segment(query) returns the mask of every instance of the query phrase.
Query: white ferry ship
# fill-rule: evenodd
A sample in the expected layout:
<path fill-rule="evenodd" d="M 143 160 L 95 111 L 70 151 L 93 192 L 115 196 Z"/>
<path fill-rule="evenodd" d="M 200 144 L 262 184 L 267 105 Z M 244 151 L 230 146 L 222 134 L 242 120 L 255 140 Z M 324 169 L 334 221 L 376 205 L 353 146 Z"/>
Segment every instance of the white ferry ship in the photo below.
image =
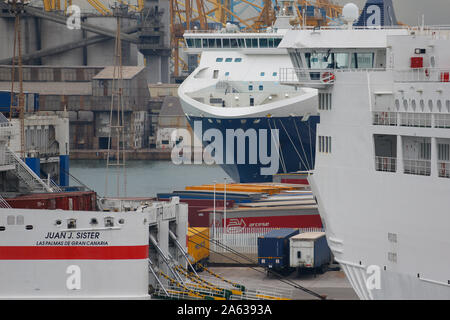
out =
<path fill-rule="evenodd" d="M 309 88 L 296 88 L 279 83 L 279 67 L 290 68 L 292 64 L 286 50 L 276 49 L 287 30 L 291 28 L 290 22 L 295 19 L 297 11 L 292 1 L 282 1 L 277 11 L 277 19 L 273 27 L 259 33 L 250 33 L 240 32 L 237 26 L 230 24 L 222 30 L 216 32 L 195 30 L 184 33 L 188 53 L 201 53 L 201 58 L 198 66 L 180 86 L 178 92 L 183 110 L 192 127 L 197 123 L 202 126 L 197 138 L 205 144 L 210 141 L 202 141 L 203 133 L 211 128 L 220 130 L 225 138 L 226 129 L 236 130 L 240 128 L 245 131 L 250 128 L 257 130 L 264 129 L 269 131 L 267 142 L 258 140 L 257 144 L 266 144 L 269 152 L 279 152 L 279 171 L 284 173 L 312 169 L 314 165 L 315 139 L 315 129 L 319 119 L 317 112 L 317 90 Z M 236 151 L 234 161 L 226 161 L 226 154 L 235 150 L 227 150 L 224 142 L 223 162 L 222 167 L 235 182 L 272 181 L 272 175 L 262 175 L 260 169 L 264 166 L 259 159 L 252 165 L 249 160 L 250 146 L 246 142 L 245 151 L 245 163 L 238 163 Z M 279 129 L 279 143 L 275 143 L 277 150 L 271 150 L 271 142 L 270 132 L 274 129 Z"/>
<path fill-rule="evenodd" d="M 357 17 L 350 4 L 344 8 L 349 22 L 349 27 L 294 30 L 287 33 L 280 45 L 289 51 L 296 68 L 280 71 L 281 83 L 297 86 L 316 87 L 319 91 L 319 110 L 321 119 L 317 134 L 317 152 L 314 172 L 310 180 L 326 230 L 328 242 L 335 257 L 342 267 L 360 299 L 450 299 L 450 217 L 448 213 L 450 184 L 450 27 L 378 27 L 383 19 L 394 19 L 391 1 L 371 1 L 363 8 L 368 27 L 352 27 L 352 21 Z M 327 68 L 331 62 L 335 68 Z"/>
<path fill-rule="evenodd" d="M 9 209 L 0 209 L 0 299 L 149 299 L 148 291 L 149 277 L 148 268 L 149 246 L 149 213 L 122 213 L 49 210 Z"/>

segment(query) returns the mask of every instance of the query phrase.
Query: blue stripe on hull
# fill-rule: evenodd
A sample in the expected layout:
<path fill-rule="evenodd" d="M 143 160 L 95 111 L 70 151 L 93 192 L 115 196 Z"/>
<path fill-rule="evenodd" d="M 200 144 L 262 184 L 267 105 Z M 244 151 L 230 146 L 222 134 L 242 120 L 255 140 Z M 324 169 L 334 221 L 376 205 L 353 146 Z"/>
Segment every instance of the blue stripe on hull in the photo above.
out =
<path fill-rule="evenodd" d="M 245 130 L 252 129 L 258 130 L 263 129 L 267 130 L 267 139 L 266 143 L 268 152 L 267 154 L 271 154 L 270 129 L 279 129 L 280 155 L 279 168 L 278 173 L 287 173 L 302 170 L 310 170 L 314 168 L 316 126 L 319 122 L 319 116 L 312 116 L 306 121 L 302 121 L 301 117 L 256 118 L 220 119 L 220 123 L 216 119 L 212 119 L 196 117 L 190 117 L 189 121 L 191 126 L 194 131 L 194 121 L 201 121 L 202 125 L 202 136 L 207 129 L 217 129 L 221 131 L 224 139 L 224 155 L 223 164 L 220 164 L 226 173 L 236 182 L 272 182 L 273 175 L 261 175 L 261 168 L 270 166 L 267 164 L 262 164 L 258 155 L 257 164 L 249 164 L 249 146 L 247 141 L 245 147 L 245 164 L 237 164 L 237 148 L 235 143 L 234 161 L 233 164 L 226 164 L 226 130 L 230 129 L 234 130 L 239 129 Z M 209 141 L 203 141 L 204 146 L 209 145 Z M 259 155 L 259 135 L 257 151 Z"/>

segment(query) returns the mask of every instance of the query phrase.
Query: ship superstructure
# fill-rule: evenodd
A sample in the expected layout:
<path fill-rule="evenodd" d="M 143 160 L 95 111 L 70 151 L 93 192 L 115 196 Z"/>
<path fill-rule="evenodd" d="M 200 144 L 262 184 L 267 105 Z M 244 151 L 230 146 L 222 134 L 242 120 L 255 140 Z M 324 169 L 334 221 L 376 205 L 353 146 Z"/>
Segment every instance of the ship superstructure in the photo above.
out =
<path fill-rule="evenodd" d="M 299 170 L 308 170 L 313 168 L 315 126 L 319 120 L 316 109 L 317 102 L 317 89 L 297 88 L 280 84 L 278 80 L 280 67 L 293 67 L 286 50 L 276 49 L 296 15 L 296 9 L 292 1 L 283 1 L 283 5 L 278 8 L 277 19 L 274 25 L 263 32 L 255 33 L 240 32 L 238 27 L 231 23 L 221 30 L 215 32 L 194 30 L 188 32 L 184 35 L 189 53 L 201 53 L 201 58 L 198 66 L 179 88 L 178 94 L 185 114 L 195 132 L 195 123 L 202 128 L 195 137 L 205 144 L 209 143 L 203 137 L 203 133 L 210 129 L 218 129 L 225 136 L 227 130 L 247 129 L 262 130 L 279 130 L 279 142 L 274 143 L 279 153 L 279 172 L 291 172 Z M 221 166 L 235 182 L 271 181 L 272 176 L 261 174 L 261 168 L 265 165 L 258 159 L 256 163 L 249 160 L 249 142 L 245 147 L 245 163 L 239 163 L 237 156 L 227 161 L 226 154 L 235 150 L 224 149 Z M 271 140 L 260 141 L 259 136 L 256 144 L 264 144 L 271 151 Z"/>
<path fill-rule="evenodd" d="M 448 214 L 450 182 L 450 84 L 450 27 L 407 27 L 353 26 L 350 22 L 348 27 L 294 30 L 287 33 L 280 46 L 289 50 L 296 68 L 280 70 L 280 81 L 285 84 L 318 88 L 320 120 L 317 131 L 317 149 L 314 173 L 309 179 L 318 204 L 330 247 L 360 299 L 450 299 L 450 256 L 447 249 L 450 244 L 450 218 Z M 373 7 L 366 6 L 364 10 L 372 10 L 373 14 L 367 14 L 367 21 L 380 21 L 386 5 L 392 5 L 391 1 L 370 1 Z"/>

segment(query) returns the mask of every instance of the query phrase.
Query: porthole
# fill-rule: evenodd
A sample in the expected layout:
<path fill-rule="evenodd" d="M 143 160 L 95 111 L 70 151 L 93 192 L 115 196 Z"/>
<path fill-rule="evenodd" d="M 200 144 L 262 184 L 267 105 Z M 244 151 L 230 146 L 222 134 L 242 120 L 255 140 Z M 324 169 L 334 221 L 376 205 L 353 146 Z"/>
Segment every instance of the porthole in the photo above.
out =
<path fill-rule="evenodd" d="M 68 219 L 67 222 L 67 228 L 70 229 L 75 229 L 76 227 L 76 219 Z"/>
<path fill-rule="evenodd" d="M 95 218 L 91 218 L 90 223 L 92 225 L 97 225 L 98 224 L 98 220 Z"/>
<path fill-rule="evenodd" d="M 28 225 L 24 228 L 27 230 L 32 230 L 33 229 L 33 225 Z"/>
<path fill-rule="evenodd" d="M 5 231 L 6 230 L 5 226 L 0 226 L 0 231 Z"/>
<path fill-rule="evenodd" d="M 123 219 L 119 219 L 118 223 L 120 224 L 124 224 L 125 222 L 126 221 L 122 218 Z"/>
<path fill-rule="evenodd" d="M 62 221 L 60 220 L 56 220 L 55 223 L 55 225 L 60 226 L 62 223 Z"/>
<path fill-rule="evenodd" d="M 114 218 L 110 217 L 107 217 L 104 219 L 105 227 L 113 227 L 114 225 Z"/>

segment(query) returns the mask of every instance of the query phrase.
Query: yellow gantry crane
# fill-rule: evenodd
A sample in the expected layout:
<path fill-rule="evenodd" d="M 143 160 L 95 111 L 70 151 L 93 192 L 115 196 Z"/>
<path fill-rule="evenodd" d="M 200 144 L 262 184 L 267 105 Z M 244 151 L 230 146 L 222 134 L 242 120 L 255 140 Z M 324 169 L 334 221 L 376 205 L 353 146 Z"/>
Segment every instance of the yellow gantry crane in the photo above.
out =
<path fill-rule="evenodd" d="M 57 11 L 64 10 L 64 12 L 67 12 L 67 8 L 73 4 L 77 4 L 70 0 L 64 0 L 64 4 L 62 7 L 62 0 L 43 0 L 44 10 L 49 12 L 52 11 Z M 112 15 L 112 11 L 108 7 L 108 6 L 104 4 L 104 1 L 98 0 L 86 0 L 90 5 L 102 15 L 107 16 Z M 127 5 L 132 11 L 140 12 L 144 7 L 144 0 L 137 0 L 137 5 L 135 5 L 123 0 L 116 0 L 121 4 Z"/>
<path fill-rule="evenodd" d="M 200 30 L 208 30 L 208 23 L 214 23 L 225 26 L 228 21 L 232 20 L 238 22 L 242 26 L 242 31 L 251 32 L 257 32 L 273 25 L 276 19 L 275 12 L 275 6 L 281 5 L 286 1 L 280 0 L 170 0 L 170 14 L 171 20 L 170 24 L 171 36 L 172 57 L 174 61 L 174 75 L 179 76 L 180 70 L 187 70 L 187 65 L 179 56 L 180 48 L 184 48 L 184 40 L 183 35 L 186 30 L 193 29 L 193 24 L 198 25 Z M 342 6 L 337 5 L 331 0 L 295 0 L 294 4 L 297 11 L 298 19 L 297 24 L 303 25 L 316 26 L 325 25 L 329 19 L 334 19 L 339 17 L 342 13 Z M 319 9 L 325 10 L 325 17 L 321 14 L 308 15 L 304 14 L 307 8 L 313 8 L 317 11 Z M 246 15 L 242 14 L 245 9 Z"/>

